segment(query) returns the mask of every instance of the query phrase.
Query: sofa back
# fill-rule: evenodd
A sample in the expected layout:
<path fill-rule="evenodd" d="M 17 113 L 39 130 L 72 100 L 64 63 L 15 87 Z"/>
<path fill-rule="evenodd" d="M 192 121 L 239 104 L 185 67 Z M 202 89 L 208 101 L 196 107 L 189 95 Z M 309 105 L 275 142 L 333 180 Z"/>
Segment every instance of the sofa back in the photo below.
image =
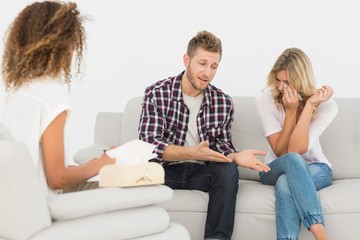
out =
<path fill-rule="evenodd" d="M 337 115 L 331 124 L 326 130 L 321 137 L 321 141 L 324 152 L 332 164 L 334 172 L 334 179 L 356 178 L 360 178 L 360 98 L 337 98 L 336 100 L 338 107 L 338 113 Z"/>
<path fill-rule="evenodd" d="M 328 158 L 332 165 L 334 175 L 334 179 L 356 178 L 360 178 L 360 98 L 335 98 L 338 108 L 338 114 L 322 135 L 320 139 L 324 153 Z M 257 113 L 254 97 L 241 97 L 237 96 L 233 98 L 235 107 L 234 122 L 232 128 L 232 140 L 236 148 L 240 150 L 250 148 L 266 150 L 268 146 L 260 119 Z M 247 169 L 240 169 L 240 178 L 249 179 L 258 179 L 258 175 Z"/>
<path fill-rule="evenodd" d="M 334 179 L 355 178 L 360 178 L 360 99 L 351 98 L 336 98 L 335 100 L 338 105 L 339 112 L 334 120 L 321 137 L 321 141 L 324 152 L 332 164 L 334 172 Z M 235 147 L 240 150 L 245 149 L 257 149 L 266 150 L 268 145 L 267 141 L 264 135 L 263 129 L 255 106 L 254 97 L 246 97 L 234 96 L 233 99 L 235 108 L 234 121 L 232 127 L 232 140 Z M 137 97 L 130 100 L 127 104 L 121 118 L 120 137 L 119 144 L 138 138 L 138 127 L 141 110 L 142 97 Z M 257 172 L 243 168 L 239 168 L 241 179 L 259 180 Z"/>

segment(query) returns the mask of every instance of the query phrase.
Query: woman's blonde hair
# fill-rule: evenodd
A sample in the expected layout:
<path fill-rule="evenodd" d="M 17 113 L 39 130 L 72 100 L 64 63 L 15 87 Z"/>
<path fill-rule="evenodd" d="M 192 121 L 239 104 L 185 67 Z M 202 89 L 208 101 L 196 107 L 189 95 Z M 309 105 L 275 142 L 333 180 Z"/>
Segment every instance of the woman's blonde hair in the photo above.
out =
<path fill-rule="evenodd" d="M 5 84 L 6 90 L 15 89 L 35 78 L 46 76 L 54 77 L 58 77 L 68 84 L 71 82 L 71 65 L 73 56 L 75 52 L 76 72 L 79 73 L 85 40 L 85 32 L 82 23 L 83 19 L 80 14 L 75 3 L 64 3 L 58 2 L 46 1 L 44 2 L 36 2 L 28 6 L 20 12 L 10 27 L 8 33 L 5 45 L 2 64 L 2 73 Z"/>
<path fill-rule="evenodd" d="M 309 97 L 313 95 L 316 91 L 315 80 L 313 73 L 312 66 L 310 60 L 305 53 L 301 50 L 297 48 L 288 48 L 279 56 L 270 72 L 268 76 L 268 80 L 267 85 L 271 88 L 273 97 L 276 105 L 280 108 L 283 104 L 282 99 L 282 95 L 277 86 L 277 81 L 276 74 L 280 71 L 284 69 L 287 73 L 289 85 L 297 91 L 301 98 L 300 102 L 300 106 L 303 107 Z"/>

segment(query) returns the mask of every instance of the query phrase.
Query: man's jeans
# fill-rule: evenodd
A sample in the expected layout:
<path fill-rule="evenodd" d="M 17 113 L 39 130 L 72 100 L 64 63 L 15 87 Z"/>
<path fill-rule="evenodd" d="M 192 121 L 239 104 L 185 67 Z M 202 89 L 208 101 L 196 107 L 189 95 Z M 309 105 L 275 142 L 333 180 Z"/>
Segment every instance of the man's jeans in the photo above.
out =
<path fill-rule="evenodd" d="M 209 199 L 205 229 L 205 238 L 224 239 L 230 239 L 233 231 L 234 219 L 239 176 L 237 166 L 231 163 L 220 163 L 215 162 L 204 165 L 206 164 L 190 163 L 183 163 L 168 165 L 164 165 L 165 173 L 165 185 L 166 185 L 173 189 L 184 189 L 205 191 L 209 193 Z"/>
<path fill-rule="evenodd" d="M 303 158 L 298 153 L 289 153 L 269 163 L 271 171 L 267 172 L 260 172 L 260 178 L 262 183 L 268 185 L 275 185 L 275 194 L 276 200 L 275 204 L 276 212 L 276 217 L 277 239 L 297 239 L 301 228 L 301 221 L 308 230 L 313 224 L 320 223 L 324 224 L 324 219 L 319 199 L 316 191 L 331 185 L 332 175 L 332 170 L 327 164 L 321 163 L 315 163 L 307 164 Z"/>

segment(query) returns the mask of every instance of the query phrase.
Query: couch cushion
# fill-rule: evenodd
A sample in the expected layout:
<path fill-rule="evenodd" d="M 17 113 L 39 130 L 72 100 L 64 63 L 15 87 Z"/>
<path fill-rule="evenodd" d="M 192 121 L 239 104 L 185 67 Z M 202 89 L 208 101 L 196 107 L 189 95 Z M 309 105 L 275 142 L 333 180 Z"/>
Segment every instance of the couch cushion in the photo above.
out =
<path fill-rule="evenodd" d="M 150 186 L 126 188 L 102 188 L 90 190 L 71 193 L 66 193 L 48 198 L 48 203 L 52 218 L 55 220 L 64 220 L 73 219 L 96 214 L 124 209 L 133 208 L 155 204 L 169 200 L 172 196 L 173 190 L 166 186 L 162 185 L 158 185 L 154 186 Z"/>
<path fill-rule="evenodd" d="M 259 182 L 243 180 L 240 180 L 239 184 L 239 188 L 237 196 L 236 213 L 240 213 L 269 214 L 274 214 L 274 203 L 275 199 L 274 192 L 274 187 L 270 186 L 264 185 Z M 207 213 L 208 202 L 209 198 L 207 193 L 201 191 L 193 190 L 175 190 L 174 195 L 172 199 L 159 205 L 163 206 L 167 211 L 174 212 L 200 212 Z"/>
<path fill-rule="evenodd" d="M 27 239 L 37 232 L 51 225 L 51 220 L 45 198 L 45 194 L 42 190 L 31 159 L 29 151 L 23 144 L 14 141 L 4 140 L 0 140 L 0 174 L 1 178 L 0 185 L 0 238 L 11 239 Z"/>
<path fill-rule="evenodd" d="M 175 223 L 170 223 L 169 227 L 166 230 L 166 231 L 153 235 L 139 238 L 133 239 L 136 240 L 190 240 L 190 236 L 188 230 L 183 226 L 179 224 Z"/>
<path fill-rule="evenodd" d="M 333 181 L 331 186 L 325 188 L 319 191 L 319 194 L 322 205 L 323 210 L 325 215 L 334 214 L 347 214 L 347 213 L 351 214 L 360 213 L 360 179 L 346 179 L 342 180 L 337 180 Z"/>
<path fill-rule="evenodd" d="M 115 211 L 97 215 L 91 215 L 83 218 L 63 221 L 54 222 L 52 227 L 41 232 L 32 238 L 31 240 L 82 240 L 132 239 L 153 234 L 156 234 L 167 230 L 169 225 L 169 216 L 165 210 L 157 206 L 146 206 L 146 207 L 126 209 L 119 211 Z"/>
<path fill-rule="evenodd" d="M 175 190 L 172 198 L 168 201 L 164 202 L 160 204 L 159 205 L 163 207 L 167 210 L 173 212 L 202 212 L 206 213 L 207 211 L 208 199 L 208 193 L 196 190 Z"/>

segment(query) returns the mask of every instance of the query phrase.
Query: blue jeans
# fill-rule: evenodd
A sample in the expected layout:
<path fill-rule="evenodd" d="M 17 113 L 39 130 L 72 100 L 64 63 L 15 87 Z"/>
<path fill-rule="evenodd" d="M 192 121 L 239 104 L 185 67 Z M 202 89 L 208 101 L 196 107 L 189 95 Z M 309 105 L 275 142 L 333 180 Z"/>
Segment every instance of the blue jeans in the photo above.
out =
<path fill-rule="evenodd" d="M 267 172 L 259 172 L 260 178 L 262 183 L 268 185 L 275 185 L 275 195 L 276 199 L 275 203 L 276 219 L 277 239 L 286 239 L 293 240 L 297 239 L 300 231 L 302 222 L 305 228 L 309 229 L 314 224 L 319 223 L 324 224 L 324 219 L 319 199 L 316 191 L 331 185 L 332 178 L 332 170 L 327 164 L 321 163 L 317 163 L 307 164 L 303 158 L 298 153 L 289 153 L 269 163 L 271 171 Z"/>
<path fill-rule="evenodd" d="M 184 189 L 205 191 L 209 193 L 209 199 L 207 213 L 207 217 L 205 225 L 205 238 L 222 239 L 231 239 L 233 230 L 236 200 L 237 195 L 239 174 L 236 165 L 231 163 L 221 163 L 213 162 L 208 164 L 188 163 L 183 163 L 168 165 L 164 165 L 165 173 L 165 185 L 166 185 L 173 189 Z"/>

